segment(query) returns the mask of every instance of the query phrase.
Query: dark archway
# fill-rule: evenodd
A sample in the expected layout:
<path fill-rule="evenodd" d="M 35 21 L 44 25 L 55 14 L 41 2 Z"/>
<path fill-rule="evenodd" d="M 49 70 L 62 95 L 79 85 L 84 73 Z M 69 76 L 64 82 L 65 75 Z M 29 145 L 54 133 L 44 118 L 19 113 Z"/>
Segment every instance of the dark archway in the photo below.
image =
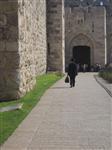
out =
<path fill-rule="evenodd" d="M 76 61 L 77 64 L 81 64 L 79 65 L 81 66 L 85 64 L 89 67 L 87 67 L 88 69 L 87 70 L 89 71 L 91 63 L 91 60 L 90 55 L 91 57 L 90 51 L 90 47 L 88 46 L 74 46 L 73 49 L 73 57 Z"/>

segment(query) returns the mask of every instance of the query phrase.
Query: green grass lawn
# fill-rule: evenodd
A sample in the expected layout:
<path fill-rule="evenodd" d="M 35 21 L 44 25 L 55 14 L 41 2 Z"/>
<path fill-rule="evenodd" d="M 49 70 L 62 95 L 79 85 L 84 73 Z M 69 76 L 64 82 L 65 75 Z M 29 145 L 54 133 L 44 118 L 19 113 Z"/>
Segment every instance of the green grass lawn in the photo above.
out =
<path fill-rule="evenodd" d="M 37 82 L 35 87 L 32 91 L 28 93 L 22 98 L 16 101 L 8 102 L 4 102 L 0 103 L 0 107 L 9 106 L 13 104 L 19 103 L 22 102 L 23 104 L 23 108 L 20 110 L 12 111 L 8 112 L 4 112 L 0 113 L 0 144 L 2 144 L 13 132 L 18 126 L 21 122 L 28 114 L 37 103 L 46 90 L 47 89 L 54 83 L 61 78 L 61 76 L 57 74 L 46 74 L 48 75 L 43 75 L 37 78 Z"/>

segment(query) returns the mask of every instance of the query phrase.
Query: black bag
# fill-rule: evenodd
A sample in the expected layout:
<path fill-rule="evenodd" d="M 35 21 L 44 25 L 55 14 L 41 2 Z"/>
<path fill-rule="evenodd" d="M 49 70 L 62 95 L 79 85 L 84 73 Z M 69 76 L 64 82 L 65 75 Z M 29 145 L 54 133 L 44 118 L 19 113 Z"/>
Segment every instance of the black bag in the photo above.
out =
<path fill-rule="evenodd" d="M 69 83 L 69 78 L 68 75 L 65 79 L 65 83 Z"/>

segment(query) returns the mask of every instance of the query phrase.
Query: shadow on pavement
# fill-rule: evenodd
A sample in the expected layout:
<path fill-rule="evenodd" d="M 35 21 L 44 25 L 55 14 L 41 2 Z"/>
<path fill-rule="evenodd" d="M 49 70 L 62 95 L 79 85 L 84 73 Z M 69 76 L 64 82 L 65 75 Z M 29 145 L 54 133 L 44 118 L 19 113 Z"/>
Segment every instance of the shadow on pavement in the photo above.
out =
<path fill-rule="evenodd" d="M 49 88 L 52 89 L 65 89 L 70 87 L 51 87 L 53 88 Z"/>

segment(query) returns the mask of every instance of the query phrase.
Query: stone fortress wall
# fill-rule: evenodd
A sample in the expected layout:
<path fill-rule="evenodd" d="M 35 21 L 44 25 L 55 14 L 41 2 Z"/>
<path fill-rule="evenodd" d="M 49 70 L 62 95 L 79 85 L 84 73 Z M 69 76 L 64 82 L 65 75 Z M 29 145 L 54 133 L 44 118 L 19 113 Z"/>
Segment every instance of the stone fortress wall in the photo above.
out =
<path fill-rule="evenodd" d="M 112 63 L 112 1 L 111 1 L 109 6 L 107 8 L 107 46 L 108 52 L 107 57 L 108 55 L 107 60 L 108 58 L 108 63 Z"/>
<path fill-rule="evenodd" d="M 19 34 L 18 41 L 19 45 L 18 49 L 20 57 L 20 61 L 19 66 L 20 70 L 19 75 L 20 73 L 20 79 L 19 88 L 20 92 L 24 93 L 27 91 L 29 91 L 34 87 L 35 83 L 35 77 L 46 72 L 46 52 L 47 54 L 46 45 L 46 1 L 44 0 L 19 0 L 18 3 L 18 26 Z"/>
<path fill-rule="evenodd" d="M 0 99 L 4 99 L 7 98 L 11 99 L 13 94 L 14 99 L 15 98 L 18 97 L 18 93 L 20 80 L 19 75 L 19 66 L 20 56 L 18 50 L 18 10 L 17 12 L 18 8 L 17 0 L 13 1 L 5 1 L 1 0 L 0 3 Z"/>
<path fill-rule="evenodd" d="M 65 43 L 66 47 L 65 51 L 66 61 L 66 65 L 68 64 L 70 59 L 72 56 L 72 51 L 74 46 L 89 46 L 91 50 L 91 65 L 98 63 L 102 65 L 104 65 L 106 60 L 105 59 L 106 44 L 105 42 L 106 34 L 105 29 L 106 31 L 106 24 L 105 20 L 106 16 L 106 12 L 105 7 L 99 7 L 101 6 L 93 7 L 83 7 L 79 6 L 81 7 L 65 7 L 65 30 L 65 39 L 66 39 Z"/>
<path fill-rule="evenodd" d="M 64 1 L 62 0 L 48 0 L 47 3 L 47 37 L 48 55 L 48 70 L 52 71 L 56 71 L 57 70 L 63 72 L 65 67 L 64 68 L 65 59 L 64 61 L 65 56 L 64 52 L 65 48 L 65 38 L 64 31 L 65 33 L 64 13 Z"/>
<path fill-rule="evenodd" d="M 0 100 L 8 100 L 17 99 L 23 96 L 27 92 L 31 90 L 34 86 L 36 82 L 36 75 L 44 74 L 47 70 L 64 72 L 65 66 L 65 62 L 67 65 L 68 60 L 71 56 L 72 46 L 79 45 L 85 45 L 90 46 L 92 52 L 91 54 L 91 58 L 92 63 L 98 63 L 105 64 L 105 49 L 107 48 L 108 58 L 108 63 L 112 62 L 112 26 L 112 5 L 108 6 L 110 9 L 103 7 L 86 8 L 88 7 L 83 8 L 75 7 L 72 8 L 64 7 L 64 0 L 0 0 Z M 107 29 L 107 35 L 105 32 L 105 24 Z M 106 46 L 105 37 L 107 40 L 107 47 Z M 107 15 L 107 18 L 104 17 Z"/>
<path fill-rule="evenodd" d="M 44 0 L 4 0 L 0 0 L 0 100 L 12 99 L 16 99 L 22 96 L 33 88 L 35 84 L 35 77 L 38 75 L 46 72 L 46 52 L 47 54 L 46 47 L 46 1 Z"/>

